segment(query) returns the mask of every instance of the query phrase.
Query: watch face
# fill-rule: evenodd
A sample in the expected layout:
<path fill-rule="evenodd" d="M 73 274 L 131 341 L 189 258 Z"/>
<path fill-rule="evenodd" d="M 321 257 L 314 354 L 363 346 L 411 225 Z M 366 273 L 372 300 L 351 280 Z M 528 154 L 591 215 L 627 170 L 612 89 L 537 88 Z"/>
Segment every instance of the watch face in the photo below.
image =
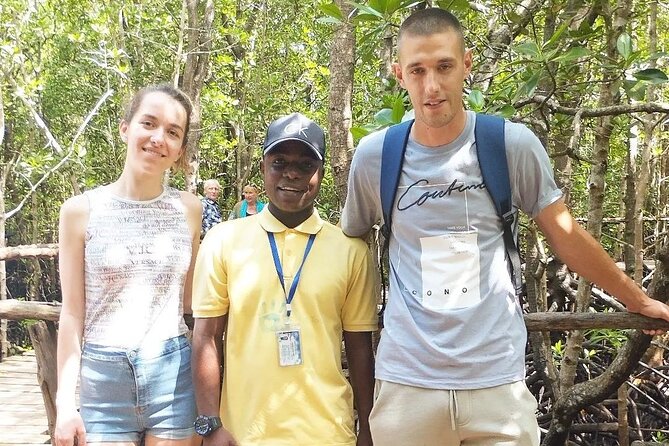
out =
<path fill-rule="evenodd" d="M 202 436 L 206 436 L 211 433 L 212 430 L 209 422 L 209 418 L 205 416 L 198 416 L 194 423 L 194 429 L 197 434 Z"/>

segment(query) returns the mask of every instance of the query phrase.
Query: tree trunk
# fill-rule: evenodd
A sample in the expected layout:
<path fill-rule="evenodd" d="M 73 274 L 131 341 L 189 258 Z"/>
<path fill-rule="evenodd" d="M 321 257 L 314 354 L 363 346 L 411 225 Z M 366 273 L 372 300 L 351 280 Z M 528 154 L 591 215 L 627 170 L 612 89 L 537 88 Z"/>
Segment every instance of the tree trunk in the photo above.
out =
<path fill-rule="evenodd" d="M 243 188 L 248 182 L 252 172 L 253 147 L 247 142 L 245 124 L 243 118 L 246 107 L 246 81 L 244 77 L 246 61 L 247 48 L 237 39 L 228 33 L 225 37 L 232 56 L 237 63 L 232 68 L 233 83 L 232 88 L 232 95 L 237 101 L 238 113 L 235 114 L 236 118 L 230 123 L 230 139 L 238 141 L 235 148 L 235 180 L 234 189 L 235 201 L 241 199 Z M 252 33 L 255 26 L 257 15 L 253 14 L 248 19 L 244 27 L 246 33 Z M 244 5 L 239 2 L 236 12 L 236 19 L 240 19 L 243 13 L 242 9 Z M 231 20 L 226 18 L 225 22 Z"/>
<path fill-rule="evenodd" d="M 536 226 L 531 224 L 526 233 L 526 260 L 525 277 L 529 310 L 533 316 L 540 312 L 547 312 L 547 302 L 546 275 L 545 266 L 547 262 L 543 242 L 539 239 Z M 535 331 L 528 334 L 532 352 L 534 369 L 541 377 L 546 387 L 555 400 L 559 395 L 557 372 L 552 357 L 550 335 L 549 331 Z"/>
<path fill-rule="evenodd" d="M 40 294 L 42 270 L 40 262 L 38 258 L 31 258 L 27 264 L 28 280 L 28 287 L 27 296 L 28 300 L 35 301 L 40 300 Z M 31 243 L 37 243 L 39 236 L 38 226 L 39 222 L 37 219 L 33 219 L 30 224 L 32 228 L 31 235 Z M 37 194 L 33 194 L 31 198 L 32 215 L 39 215 L 39 203 Z"/>
<path fill-rule="evenodd" d="M 186 174 L 186 190 L 195 193 L 197 188 L 197 179 L 199 171 L 199 142 L 202 132 L 201 104 L 200 97 L 202 89 L 207 77 L 209 64 L 209 56 L 212 44 L 212 27 L 214 15 L 214 0 L 183 0 L 187 2 L 188 20 L 188 35 L 186 64 L 184 70 L 182 89 L 189 95 L 193 103 L 193 110 L 191 116 L 190 131 L 186 153 L 188 164 Z M 202 17 L 199 16 L 202 9 Z"/>
<path fill-rule="evenodd" d="M 583 390 L 573 388 L 579 359 L 585 334 L 580 330 L 574 330 L 569 333 L 563 359 L 560 367 L 559 384 L 562 395 L 556 402 L 550 429 L 545 441 L 547 445 L 563 445 L 567 438 L 575 407 L 581 408 L 575 401 L 579 399 L 576 395 Z M 605 184 L 605 177 L 608 165 L 609 147 L 613 124 L 611 116 L 599 117 L 595 131 L 595 144 L 589 181 L 589 197 L 587 230 L 598 241 L 601 237 Z M 616 41 L 627 25 L 631 6 L 622 0 L 618 0 L 618 5 L 605 7 L 602 16 L 607 25 L 607 57 L 611 60 L 617 60 Z M 614 81 L 618 74 L 615 68 L 604 68 L 598 107 L 605 107 L 615 104 Z M 575 312 L 586 312 L 590 306 L 592 285 L 581 277 L 578 287 Z M 622 366 L 625 371 L 634 367 L 627 363 Z M 612 386 L 610 381 L 603 386 Z M 617 388 L 622 380 L 612 388 Z"/>
<path fill-rule="evenodd" d="M 5 150 L 3 150 L 0 166 L 0 250 L 6 246 L 5 233 L 6 222 L 5 215 L 5 199 L 4 195 L 6 188 L 6 181 L 10 171 L 11 162 L 7 162 L 4 158 Z M 7 321 L 0 318 L 0 361 L 7 356 L 9 348 L 7 336 Z M 5 147 L 5 126 L 4 109 L 2 85 L 0 83 L 0 147 Z M 0 259 L 0 301 L 7 299 L 6 275 L 5 262 Z"/>
<path fill-rule="evenodd" d="M 643 128 L 644 136 L 637 171 L 634 213 L 634 246 L 635 256 L 633 276 L 636 283 L 641 284 L 643 276 L 644 240 L 644 206 L 651 176 L 651 168 L 650 164 L 652 151 L 656 144 L 654 116 L 650 115 L 643 118 Z M 649 8 L 648 26 L 649 54 L 655 54 L 657 50 L 657 0 L 650 1 Z M 647 86 L 646 102 L 651 103 L 656 99 L 655 87 L 652 83 Z M 657 68 L 656 59 L 651 58 L 648 68 Z"/>
<path fill-rule="evenodd" d="M 0 170 L 0 249 L 4 248 L 6 244 L 5 233 L 6 222 L 5 215 L 5 207 L 4 192 L 6 189 L 6 179 L 9 172 L 9 163 Z M 9 347 L 7 335 L 7 331 L 8 325 L 6 320 L 0 318 L 0 361 L 8 355 Z M 5 260 L 0 260 L 0 301 L 5 301 L 7 298 L 6 273 Z"/>
<path fill-rule="evenodd" d="M 347 189 L 348 174 L 353 148 L 353 138 L 350 131 L 352 123 L 352 112 L 351 107 L 353 84 L 355 48 L 355 28 L 347 19 L 354 8 L 347 0 L 334 0 L 346 19 L 340 24 L 336 26 L 330 49 L 330 80 L 328 126 L 330 141 L 330 156 L 338 202 L 338 209 L 342 207 L 346 197 Z"/>
<path fill-rule="evenodd" d="M 54 322 L 37 321 L 28 328 L 32 344 L 35 350 L 37 366 L 37 379 L 41 389 L 47 417 L 48 425 L 48 431 L 54 445 L 54 431 L 56 419 L 57 366 L 56 368 L 57 334 L 56 328 Z"/>

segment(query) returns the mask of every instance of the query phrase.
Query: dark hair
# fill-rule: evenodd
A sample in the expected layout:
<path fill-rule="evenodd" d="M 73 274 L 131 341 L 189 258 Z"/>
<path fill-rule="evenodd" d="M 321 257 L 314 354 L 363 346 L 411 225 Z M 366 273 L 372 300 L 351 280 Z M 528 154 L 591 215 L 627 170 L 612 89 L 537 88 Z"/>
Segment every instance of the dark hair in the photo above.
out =
<path fill-rule="evenodd" d="M 463 52 L 464 50 L 464 36 L 462 27 L 457 17 L 450 12 L 446 10 L 438 8 L 426 8 L 415 12 L 405 19 L 401 24 L 398 35 L 398 43 L 404 35 L 427 36 L 451 30 L 456 32 L 459 36 L 461 41 Z"/>
<path fill-rule="evenodd" d="M 162 84 L 149 85 L 142 88 L 135 93 L 132 98 L 125 107 L 123 118 L 125 122 L 130 122 L 139 108 L 145 96 L 151 93 L 157 92 L 165 94 L 178 102 L 184 109 L 186 113 L 186 123 L 184 131 L 183 144 L 184 148 L 187 143 L 193 105 L 188 95 L 181 90 L 167 83 L 160 83 Z M 176 162 L 177 169 L 185 169 L 186 165 L 186 151 L 184 150 L 182 154 Z"/>

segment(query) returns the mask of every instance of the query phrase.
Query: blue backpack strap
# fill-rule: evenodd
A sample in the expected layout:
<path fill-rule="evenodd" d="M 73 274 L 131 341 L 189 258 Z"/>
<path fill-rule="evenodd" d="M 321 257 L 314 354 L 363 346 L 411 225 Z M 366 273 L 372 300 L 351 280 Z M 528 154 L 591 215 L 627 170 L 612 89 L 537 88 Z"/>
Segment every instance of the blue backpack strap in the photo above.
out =
<path fill-rule="evenodd" d="M 413 119 L 389 127 L 384 138 L 382 153 L 380 179 L 380 191 L 383 219 L 383 223 L 381 231 L 385 238 L 386 243 L 389 241 L 393 206 L 398 186 L 405 152 L 411 127 L 414 121 Z"/>
<path fill-rule="evenodd" d="M 477 114 L 476 118 L 475 135 L 478 159 L 484 183 L 494 203 L 498 215 L 502 221 L 504 231 L 503 236 L 506 252 L 511 263 L 511 276 L 517 296 L 522 291 L 521 267 L 520 257 L 513 233 L 514 213 L 512 203 L 512 198 L 508 167 L 505 146 L 505 137 L 504 132 L 505 120 L 500 117 L 482 114 Z"/>

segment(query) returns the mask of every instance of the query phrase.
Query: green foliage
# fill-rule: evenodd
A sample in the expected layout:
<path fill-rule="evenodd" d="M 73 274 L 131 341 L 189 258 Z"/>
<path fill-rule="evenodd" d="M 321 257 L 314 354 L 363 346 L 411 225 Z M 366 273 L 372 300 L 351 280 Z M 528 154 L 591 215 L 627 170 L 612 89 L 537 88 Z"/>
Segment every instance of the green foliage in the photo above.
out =
<path fill-rule="evenodd" d="M 553 356 L 554 361 L 558 362 L 561 361 L 564 355 L 565 351 L 566 343 L 564 343 L 562 339 L 560 339 L 551 346 L 551 349 Z"/>
<path fill-rule="evenodd" d="M 591 343 L 600 345 L 606 347 L 613 348 L 615 352 L 626 343 L 628 338 L 625 330 L 607 329 L 595 329 L 591 330 L 586 330 L 585 336 Z"/>

